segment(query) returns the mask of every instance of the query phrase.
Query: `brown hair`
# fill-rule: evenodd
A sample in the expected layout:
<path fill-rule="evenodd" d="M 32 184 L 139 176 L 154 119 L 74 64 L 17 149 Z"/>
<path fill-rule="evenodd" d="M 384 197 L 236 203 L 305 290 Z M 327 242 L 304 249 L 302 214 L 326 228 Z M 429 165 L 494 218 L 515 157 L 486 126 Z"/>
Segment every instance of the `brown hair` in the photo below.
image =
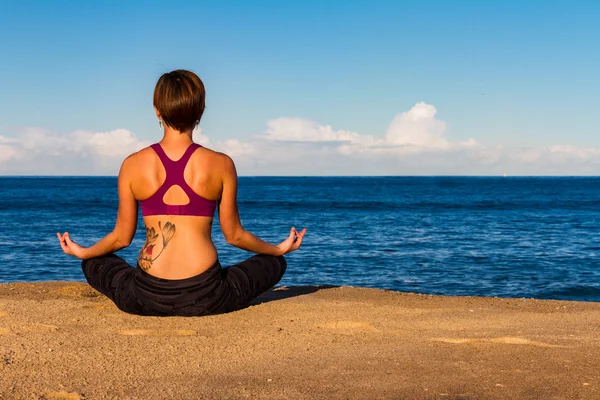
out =
<path fill-rule="evenodd" d="M 175 70 L 164 74 L 159 78 L 154 91 L 153 103 L 160 114 L 165 125 L 173 128 L 180 132 L 191 131 L 200 120 L 204 111 L 205 105 L 205 89 L 203 83 L 195 73 L 185 70 Z"/>

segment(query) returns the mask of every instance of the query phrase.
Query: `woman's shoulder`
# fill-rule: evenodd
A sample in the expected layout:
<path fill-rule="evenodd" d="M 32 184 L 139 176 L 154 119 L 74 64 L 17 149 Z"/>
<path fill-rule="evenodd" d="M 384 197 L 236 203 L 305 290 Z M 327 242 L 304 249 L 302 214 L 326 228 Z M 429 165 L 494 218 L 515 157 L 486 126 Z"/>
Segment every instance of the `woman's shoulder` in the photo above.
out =
<path fill-rule="evenodd" d="M 128 175 L 139 169 L 140 165 L 148 165 L 148 163 L 152 162 L 154 150 L 149 146 L 147 146 L 137 151 L 132 153 L 125 158 L 122 163 L 121 168 L 121 173 L 128 173 Z"/>
<path fill-rule="evenodd" d="M 153 150 L 149 146 L 132 153 L 125 158 L 122 163 L 122 168 L 135 168 L 135 165 L 139 163 L 142 160 L 148 158 Z"/>
<path fill-rule="evenodd" d="M 223 167 L 230 164 L 233 164 L 233 159 L 225 153 L 214 150 L 204 146 L 201 146 L 202 153 L 199 159 L 204 159 L 209 158 L 212 165 L 218 165 L 219 167 Z"/>
<path fill-rule="evenodd" d="M 197 152 L 197 157 L 191 161 L 196 161 L 196 166 L 201 169 L 208 172 L 212 177 L 217 177 L 221 180 L 236 174 L 234 162 L 230 156 L 223 152 L 210 149 L 211 148 L 201 147 L 202 152 Z"/>

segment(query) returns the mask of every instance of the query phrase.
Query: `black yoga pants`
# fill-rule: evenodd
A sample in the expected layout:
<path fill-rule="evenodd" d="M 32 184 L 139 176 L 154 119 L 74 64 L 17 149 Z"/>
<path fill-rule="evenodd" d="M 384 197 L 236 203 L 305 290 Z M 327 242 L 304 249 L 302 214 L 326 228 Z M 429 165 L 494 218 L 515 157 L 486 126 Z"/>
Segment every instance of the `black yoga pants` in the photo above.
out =
<path fill-rule="evenodd" d="M 286 270 L 287 263 L 283 256 L 256 255 L 238 264 L 223 269 L 218 261 L 201 274 L 185 279 L 171 280 L 154 277 L 141 269 L 132 266 L 114 253 L 82 261 L 82 270 L 89 284 L 94 288 L 111 299 L 120 310 L 132 314 L 152 316 L 196 316 L 225 313 L 241 309 L 249 305 L 252 300 L 262 293 L 270 289 L 280 281 Z"/>

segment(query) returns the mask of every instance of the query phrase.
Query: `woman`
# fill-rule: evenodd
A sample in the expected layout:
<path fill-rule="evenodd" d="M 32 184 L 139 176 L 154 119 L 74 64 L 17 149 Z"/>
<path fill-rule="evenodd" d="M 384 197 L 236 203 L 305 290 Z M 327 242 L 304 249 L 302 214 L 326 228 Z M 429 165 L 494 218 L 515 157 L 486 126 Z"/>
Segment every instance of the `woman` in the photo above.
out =
<path fill-rule="evenodd" d="M 111 299 L 119 309 L 132 314 L 161 316 L 174 315 L 192 316 L 230 312 L 247 306 L 251 300 L 280 281 L 286 269 L 286 262 L 283 255 L 299 248 L 306 230 L 299 232 L 292 227 L 288 237 L 278 245 L 269 244 L 244 229 L 241 224 L 237 206 L 237 175 L 233 161 L 228 156 L 192 143 L 192 132 L 199 123 L 205 107 L 205 92 L 203 83 L 195 73 L 184 70 L 177 70 L 162 75 L 155 86 L 154 105 L 160 126 L 164 128 L 164 136 L 160 142 L 131 155 L 124 160 L 118 176 L 119 207 L 115 229 L 92 247 L 84 248 L 72 241 L 68 232 L 56 234 L 64 252 L 82 259 L 82 270 L 90 285 Z M 220 266 L 216 249 L 211 237 L 213 216 L 218 204 L 220 226 L 228 243 L 245 250 L 259 254 L 239 264 L 226 268 Z M 130 245 L 136 230 L 139 200 L 141 206 L 146 232 L 146 241 L 139 254 L 136 269 L 112 253 Z"/>

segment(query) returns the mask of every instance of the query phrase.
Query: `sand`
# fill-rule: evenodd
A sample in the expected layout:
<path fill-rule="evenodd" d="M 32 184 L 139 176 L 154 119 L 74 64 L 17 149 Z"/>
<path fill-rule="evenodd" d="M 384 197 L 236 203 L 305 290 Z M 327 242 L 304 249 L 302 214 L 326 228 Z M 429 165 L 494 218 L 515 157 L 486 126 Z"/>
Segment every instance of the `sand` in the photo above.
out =
<path fill-rule="evenodd" d="M 296 287 L 270 291 L 247 309 L 224 315 L 192 318 L 176 317 L 165 318 L 132 316 L 122 312 L 86 284 L 73 282 L 0 284 L 0 399 L 429 399 L 600 399 L 600 303 L 488 298 L 431 296 L 346 287 Z"/>

